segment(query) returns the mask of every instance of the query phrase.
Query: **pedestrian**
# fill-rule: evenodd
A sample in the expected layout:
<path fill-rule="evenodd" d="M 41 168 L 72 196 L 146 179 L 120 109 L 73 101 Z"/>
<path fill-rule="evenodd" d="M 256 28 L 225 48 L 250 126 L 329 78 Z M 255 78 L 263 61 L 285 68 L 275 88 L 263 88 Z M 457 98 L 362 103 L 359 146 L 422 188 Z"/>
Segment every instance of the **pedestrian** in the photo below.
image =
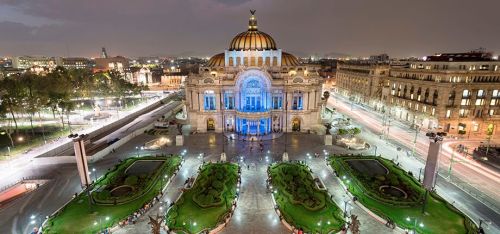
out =
<path fill-rule="evenodd" d="M 247 165 L 247 169 L 249 170 L 250 169 L 250 165 L 248 163 Z"/>

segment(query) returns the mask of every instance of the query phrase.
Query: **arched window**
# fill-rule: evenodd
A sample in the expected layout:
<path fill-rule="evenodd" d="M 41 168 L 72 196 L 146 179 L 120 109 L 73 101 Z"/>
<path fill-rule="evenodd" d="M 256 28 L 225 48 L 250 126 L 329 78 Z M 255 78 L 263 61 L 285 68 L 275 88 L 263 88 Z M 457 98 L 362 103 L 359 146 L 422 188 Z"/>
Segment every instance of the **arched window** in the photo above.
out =
<path fill-rule="evenodd" d="M 260 66 L 258 67 L 263 66 L 263 58 L 262 57 L 258 57 L 257 67 L 258 66 Z"/>
<path fill-rule="evenodd" d="M 462 94 L 462 98 L 469 98 L 470 96 L 470 91 L 466 89 L 464 90 L 463 90 Z"/>
<path fill-rule="evenodd" d="M 432 103 L 433 105 L 437 105 L 438 95 L 438 91 L 436 90 L 434 90 L 433 99 Z"/>
<path fill-rule="evenodd" d="M 234 61 L 233 57 L 229 57 L 229 66 L 234 66 L 234 62 L 233 59 Z"/>
<path fill-rule="evenodd" d="M 292 110 L 302 110 L 303 108 L 303 93 L 300 91 L 297 90 L 293 92 L 292 103 Z"/>
<path fill-rule="evenodd" d="M 206 90 L 204 93 L 204 110 L 214 110 L 216 109 L 215 100 L 215 94 L 213 90 Z"/>

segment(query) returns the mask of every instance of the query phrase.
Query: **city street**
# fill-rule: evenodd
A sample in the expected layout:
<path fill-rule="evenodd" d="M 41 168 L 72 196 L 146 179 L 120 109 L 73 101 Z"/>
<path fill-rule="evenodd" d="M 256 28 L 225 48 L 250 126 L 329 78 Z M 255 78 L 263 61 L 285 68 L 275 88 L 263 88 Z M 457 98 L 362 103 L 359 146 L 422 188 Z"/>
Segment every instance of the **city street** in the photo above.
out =
<path fill-rule="evenodd" d="M 467 159 L 467 163 L 453 163 L 453 175 L 458 175 L 460 178 L 452 177 L 451 181 L 447 179 L 450 159 L 451 155 L 445 146 L 450 142 L 456 142 L 453 140 L 445 140 L 440 163 L 441 167 L 439 173 L 436 189 L 439 194 L 450 201 L 455 201 L 455 205 L 472 218 L 477 221 L 480 219 L 490 221 L 492 229 L 500 230 L 500 216 L 499 212 L 500 202 L 500 194 L 497 188 L 500 186 L 500 176 L 495 170 L 469 159 Z M 371 144 L 377 146 L 377 155 L 381 154 L 384 157 L 397 160 L 405 169 L 412 171 L 414 175 L 419 175 L 420 169 L 424 167 L 424 160 L 426 156 L 429 143 L 429 140 L 422 131 L 418 134 L 416 147 L 417 157 L 412 157 L 411 154 L 415 132 L 411 130 L 406 126 L 396 121 L 391 122 L 388 141 L 381 137 L 382 130 L 387 128 L 382 125 L 382 120 L 381 115 L 355 104 L 351 106 L 349 102 L 335 95 L 335 98 L 330 98 L 328 104 L 332 107 L 336 108 L 338 112 L 344 114 L 362 127 L 362 132 L 361 137 Z M 455 160 L 466 160 L 461 156 L 454 154 Z M 375 149 L 371 149 L 369 153 L 373 154 Z M 403 150 L 397 151 L 398 146 Z"/>
<path fill-rule="evenodd" d="M 27 233 L 26 230 L 35 225 L 31 223 L 31 216 L 34 215 L 40 220 L 44 220 L 46 216 L 51 214 L 70 200 L 71 196 L 76 193 L 81 191 L 80 184 L 76 168 L 76 164 L 65 164 L 39 165 L 32 163 L 23 164 L 19 162 L 18 166 L 0 172 L 2 177 L 2 184 L 9 184 L 24 178 L 40 178 L 49 179 L 49 182 L 32 192 L 10 203 L 6 206 L 0 209 L 0 233 Z M 112 154 L 88 166 L 96 169 L 95 174 L 90 177 L 94 179 L 113 166 L 121 159 L 127 158 L 145 152 L 137 152 L 136 146 L 140 146 L 155 138 L 148 135 L 142 134 L 140 138 L 135 138 Z M 134 120 L 136 124 L 132 124 L 133 128 L 129 126 L 124 126 L 116 131 L 117 134 L 121 134 L 138 129 L 154 122 L 158 117 L 167 112 L 176 106 L 174 102 L 169 105 L 165 105 Z M 57 162 L 57 156 L 52 159 Z M 12 160 L 22 160 L 19 157 Z"/>

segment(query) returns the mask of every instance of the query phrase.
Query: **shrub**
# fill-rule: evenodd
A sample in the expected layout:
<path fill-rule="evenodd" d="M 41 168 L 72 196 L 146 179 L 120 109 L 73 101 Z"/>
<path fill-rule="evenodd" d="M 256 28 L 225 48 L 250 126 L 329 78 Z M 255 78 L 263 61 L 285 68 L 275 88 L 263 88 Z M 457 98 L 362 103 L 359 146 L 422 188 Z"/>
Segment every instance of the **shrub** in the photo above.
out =
<path fill-rule="evenodd" d="M 111 195 L 110 191 L 106 190 L 103 190 L 99 192 L 96 192 L 96 195 L 97 199 L 102 200 L 108 200 L 111 196 Z"/>
<path fill-rule="evenodd" d="M 138 181 L 138 177 L 134 175 L 130 176 L 129 176 L 125 179 L 124 184 L 126 185 L 133 186 L 137 185 Z"/>
<path fill-rule="evenodd" d="M 212 182 L 212 187 L 218 190 L 222 190 L 222 189 L 224 186 L 222 182 L 218 180 L 216 180 Z"/>

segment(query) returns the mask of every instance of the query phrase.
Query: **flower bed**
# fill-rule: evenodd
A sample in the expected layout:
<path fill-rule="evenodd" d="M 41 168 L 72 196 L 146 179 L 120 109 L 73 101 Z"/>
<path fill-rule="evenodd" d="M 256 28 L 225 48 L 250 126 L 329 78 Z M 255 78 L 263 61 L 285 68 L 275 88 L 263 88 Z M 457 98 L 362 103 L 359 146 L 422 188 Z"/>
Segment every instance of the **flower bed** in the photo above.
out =
<path fill-rule="evenodd" d="M 150 156 L 139 158 L 130 158 L 121 163 L 102 177 L 95 183 L 95 187 L 91 193 L 91 197 L 97 197 L 97 188 L 104 188 L 116 181 L 117 178 L 122 177 L 125 172 L 135 161 L 142 160 L 152 160 L 154 161 L 161 160 L 165 162 L 153 172 L 149 179 L 143 181 L 148 189 L 143 190 L 140 196 L 134 193 L 134 199 L 125 199 L 118 201 L 116 205 L 112 205 L 100 203 L 93 204 L 91 210 L 89 209 L 88 196 L 86 192 L 81 193 L 72 200 L 55 214 L 47 220 L 43 227 L 43 233 L 95 233 L 99 231 L 115 225 L 126 217 L 150 203 L 152 199 L 158 195 L 167 181 L 166 179 L 170 178 L 179 167 L 181 162 L 181 158 L 177 156 L 170 157 L 158 156 Z"/>
<path fill-rule="evenodd" d="M 384 219 L 390 220 L 399 226 L 406 229 L 415 229 L 415 218 L 419 224 L 416 226 L 418 233 L 477 233 L 477 226 L 467 217 L 443 199 L 433 192 L 429 193 L 426 204 L 425 214 L 421 214 L 424 203 L 425 190 L 418 181 L 391 161 L 380 157 L 364 156 L 335 156 L 330 158 L 329 162 L 332 167 L 351 193 L 366 207 Z M 348 163 L 353 160 L 369 160 L 380 163 L 389 171 L 382 179 L 381 174 L 375 174 L 369 170 L 356 170 L 352 163 Z M 393 194 L 384 192 L 380 187 L 389 186 L 398 188 L 406 194 L 406 196 L 396 196 Z"/>
<path fill-rule="evenodd" d="M 194 233 L 198 233 L 204 230 L 210 230 L 215 228 L 221 223 L 225 222 L 230 215 L 235 204 L 237 193 L 237 187 L 239 183 L 239 169 L 238 165 L 230 163 L 208 163 L 202 167 L 196 180 L 192 188 L 183 192 L 181 196 L 169 210 L 167 214 L 166 222 L 169 229 L 177 232 Z"/>
<path fill-rule="evenodd" d="M 327 232 L 338 231 L 343 227 L 344 223 L 341 209 L 333 203 L 326 191 L 318 189 L 310 172 L 307 166 L 296 163 L 279 163 L 269 167 L 268 172 L 272 187 L 270 187 L 273 192 L 273 196 L 283 218 L 289 223 L 297 228 L 307 232 Z"/>

